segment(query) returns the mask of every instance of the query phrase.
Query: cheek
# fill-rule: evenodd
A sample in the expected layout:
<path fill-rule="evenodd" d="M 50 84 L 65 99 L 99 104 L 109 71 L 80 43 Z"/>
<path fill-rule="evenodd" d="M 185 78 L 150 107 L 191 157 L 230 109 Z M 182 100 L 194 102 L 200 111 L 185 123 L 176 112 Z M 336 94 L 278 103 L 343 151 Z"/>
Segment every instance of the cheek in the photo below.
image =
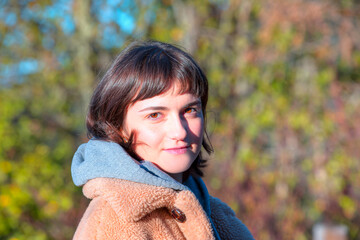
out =
<path fill-rule="evenodd" d="M 151 143 L 156 141 L 156 139 L 158 139 L 159 132 L 158 130 L 153 128 L 146 125 L 143 121 L 143 120 L 129 112 L 126 119 L 125 126 L 126 135 L 130 136 L 130 133 L 134 133 L 134 147 L 146 144 L 148 145 L 152 145 Z"/>
<path fill-rule="evenodd" d="M 204 129 L 204 122 L 203 118 L 199 119 L 195 119 L 195 120 L 190 122 L 189 124 L 189 128 L 194 137 L 196 137 L 198 141 L 202 141 Z"/>
<path fill-rule="evenodd" d="M 135 147 L 135 151 L 140 151 L 144 149 L 149 147 L 152 148 L 156 148 L 160 146 L 161 144 L 162 137 L 161 136 L 161 131 L 156 129 L 148 128 L 142 127 L 144 128 L 138 128 L 136 131 Z"/>

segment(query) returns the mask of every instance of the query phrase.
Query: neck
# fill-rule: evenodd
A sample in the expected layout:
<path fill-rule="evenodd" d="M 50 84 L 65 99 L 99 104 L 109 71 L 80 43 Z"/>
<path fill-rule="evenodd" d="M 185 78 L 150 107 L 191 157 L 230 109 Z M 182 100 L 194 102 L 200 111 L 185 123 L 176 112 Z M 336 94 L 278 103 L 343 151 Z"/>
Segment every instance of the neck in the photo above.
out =
<path fill-rule="evenodd" d="M 172 174 L 168 173 L 172 178 L 181 183 L 182 183 L 183 179 L 183 173 Z"/>
<path fill-rule="evenodd" d="M 154 165 L 162 171 L 166 173 L 178 182 L 181 183 L 183 182 L 183 173 L 176 173 L 174 174 L 165 172 L 162 168 L 157 165 L 158 164 L 153 163 Z"/>

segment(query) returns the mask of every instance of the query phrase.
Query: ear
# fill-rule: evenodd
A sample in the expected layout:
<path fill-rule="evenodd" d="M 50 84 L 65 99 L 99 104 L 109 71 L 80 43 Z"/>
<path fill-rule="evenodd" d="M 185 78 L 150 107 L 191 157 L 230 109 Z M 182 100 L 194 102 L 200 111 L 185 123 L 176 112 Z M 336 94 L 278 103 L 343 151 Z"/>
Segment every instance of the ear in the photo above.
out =
<path fill-rule="evenodd" d="M 120 129 L 119 132 L 119 134 L 124 143 L 128 143 L 129 139 L 129 135 L 126 133 L 128 132 L 123 129 Z"/>

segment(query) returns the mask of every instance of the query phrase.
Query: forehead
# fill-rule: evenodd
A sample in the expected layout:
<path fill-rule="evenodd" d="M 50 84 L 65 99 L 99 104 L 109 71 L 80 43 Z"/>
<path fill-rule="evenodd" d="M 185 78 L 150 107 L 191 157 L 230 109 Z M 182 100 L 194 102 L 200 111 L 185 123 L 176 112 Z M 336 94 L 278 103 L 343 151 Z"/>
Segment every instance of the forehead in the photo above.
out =
<path fill-rule="evenodd" d="M 188 104 L 192 103 L 201 104 L 201 99 L 197 96 L 187 91 L 188 92 L 182 92 L 179 86 L 174 86 L 168 90 L 163 93 L 153 97 L 140 100 L 136 101 L 136 102 L 129 106 L 129 110 L 131 109 L 135 109 L 140 110 L 140 108 L 143 108 L 155 106 L 164 106 L 168 108 L 175 107 L 182 107 Z"/>
<path fill-rule="evenodd" d="M 191 93 L 199 97 L 203 96 L 202 95 L 202 89 L 196 84 L 194 80 L 178 79 L 154 79 L 143 77 L 146 79 L 142 79 L 138 85 L 139 86 L 135 86 L 135 93 L 132 102 L 133 103 L 139 100 L 142 100 L 169 93 L 170 92 L 182 94 L 183 93 Z"/>
<path fill-rule="evenodd" d="M 171 96 L 176 96 L 189 93 L 190 94 L 195 96 L 196 97 L 201 98 L 201 97 L 191 90 L 191 88 L 179 82 L 174 83 L 168 87 L 165 86 L 161 89 L 156 89 L 156 87 L 148 86 L 141 86 L 135 95 L 135 96 L 129 106 L 134 105 L 136 102 L 141 101 L 148 99 L 152 99 L 155 97 L 160 97 L 168 96 L 173 95 Z"/>

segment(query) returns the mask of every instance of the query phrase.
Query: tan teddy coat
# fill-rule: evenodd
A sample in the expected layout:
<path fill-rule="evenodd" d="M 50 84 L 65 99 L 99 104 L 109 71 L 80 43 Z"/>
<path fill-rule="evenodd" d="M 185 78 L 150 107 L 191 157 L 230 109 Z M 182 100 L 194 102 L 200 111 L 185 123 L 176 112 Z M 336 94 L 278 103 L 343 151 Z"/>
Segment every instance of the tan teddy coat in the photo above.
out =
<path fill-rule="evenodd" d="M 187 190 L 180 191 L 169 188 L 161 187 L 112 178 L 96 178 L 89 181 L 84 185 L 83 190 L 84 195 L 92 200 L 81 220 L 74 236 L 75 240 L 95 239 L 99 240 L 107 239 L 111 240 L 120 239 L 201 239 L 205 240 L 210 239 L 215 239 L 210 222 L 205 212 L 193 193 Z M 216 198 L 210 197 L 211 217 L 214 223 L 216 229 L 219 234 L 221 239 L 253 239 L 246 237 L 248 233 L 241 221 L 236 218 L 234 212 L 225 204 Z M 170 212 L 176 208 L 185 218 L 180 221 Z"/>

